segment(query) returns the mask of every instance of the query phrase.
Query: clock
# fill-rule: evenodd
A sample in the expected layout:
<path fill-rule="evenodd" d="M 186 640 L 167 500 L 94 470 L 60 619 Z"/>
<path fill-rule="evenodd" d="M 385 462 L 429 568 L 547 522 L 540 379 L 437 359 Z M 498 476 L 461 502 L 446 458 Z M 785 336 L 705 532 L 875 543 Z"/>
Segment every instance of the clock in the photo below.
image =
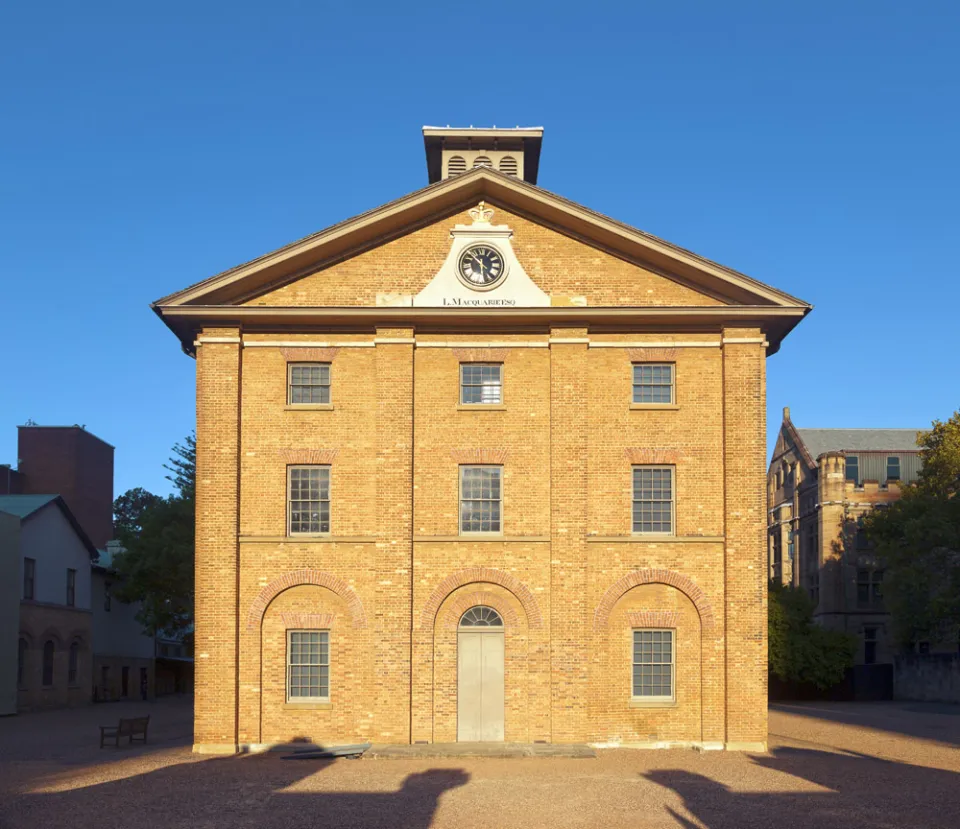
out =
<path fill-rule="evenodd" d="M 498 249 L 490 245 L 484 244 L 473 244 L 464 249 L 461 253 L 458 262 L 458 275 L 462 282 L 475 290 L 488 290 L 494 288 L 502 281 L 506 274 L 506 268 L 503 257 Z"/>

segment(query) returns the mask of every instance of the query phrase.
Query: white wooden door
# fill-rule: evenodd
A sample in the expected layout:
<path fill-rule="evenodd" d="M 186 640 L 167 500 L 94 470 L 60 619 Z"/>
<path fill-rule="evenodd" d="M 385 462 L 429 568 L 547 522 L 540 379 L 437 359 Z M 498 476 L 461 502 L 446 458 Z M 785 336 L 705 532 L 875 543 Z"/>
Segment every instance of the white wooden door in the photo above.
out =
<path fill-rule="evenodd" d="M 459 632 L 458 640 L 458 741 L 465 742 L 484 741 L 504 741 L 504 635 L 502 631 L 485 631 Z"/>

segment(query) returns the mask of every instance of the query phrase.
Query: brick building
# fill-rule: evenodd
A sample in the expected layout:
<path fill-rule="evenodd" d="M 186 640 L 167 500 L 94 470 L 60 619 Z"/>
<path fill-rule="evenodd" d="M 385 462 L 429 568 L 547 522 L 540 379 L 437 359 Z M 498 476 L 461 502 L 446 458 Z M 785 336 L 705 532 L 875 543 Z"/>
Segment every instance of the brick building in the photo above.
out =
<path fill-rule="evenodd" d="M 155 302 L 154 308 L 197 362 L 198 457 L 195 751 L 230 752 L 306 738 L 325 743 L 499 740 L 758 748 L 766 742 L 765 359 L 810 308 L 800 300 L 536 187 L 542 130 L 423 129 L 430 186 Z"/>
<path fill-rule="evenodd" d="M 823 626 L 853 634 L 860 639 L 856 665 L 892 663 L 890 617 L 882 602 L 883 571 L 861 528 L 860 519 L 871 510 L 899 499 L 901 483 L 914 483 L 920 470 L 919 429 L 815 429 L 795 427 L 787 407 L 768 470 L 768 566 L 770 579 L 806 589 L 816 603 L 815 618 Z"/>
<path fill-rule="evenodd" d="M 135 618 L 140 605 L 119 603 L 110 593 L 119 576 L 112 571 L 114 447 L 79 426 L 40 426 L 33 424 L 18 427 L 18 466 L 0 466 L 0 553 L 0 581 L 10 600 L 0 602 L 0 713 L 85 704 L 98 700 L 139 696 L 144 679 L 151 697 L 154 689 L 154 641 Z"/>
<path fill-rule="evenodd" d="M 113 537 L 113 487 L 114 447 L 80 426 L 41 426 L 33 424 L 18 426 L 18 463 L 16 471 L 7 466 L 0 467 L 0 494 L 37 494 L 56 493 L 61 495 L 95 547 L 102 550 Z"/>

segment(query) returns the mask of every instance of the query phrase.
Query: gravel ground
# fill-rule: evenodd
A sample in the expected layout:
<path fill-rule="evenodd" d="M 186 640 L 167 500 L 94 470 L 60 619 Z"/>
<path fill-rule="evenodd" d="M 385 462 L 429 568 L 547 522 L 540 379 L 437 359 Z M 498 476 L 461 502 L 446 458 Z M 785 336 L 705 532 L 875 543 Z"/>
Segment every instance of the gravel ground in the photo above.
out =
<path fill-rule="evenodd" d="M 770 754 L 698 753 L 691 751 L 600 751 L 597 759 L 518 759 L 286 760 L 280 755 L 204 758 L 189 753 L 190 711 L 188 703 L 178 700 L 147 704 L 125 703 L 0 720 L 0 825 L 1 829 L 73 827 L 246 827 L 294 829 L 298 827 L 403 827 L 410 829 L 433 827 L 551 827 L 657 827 L 870 829 L 960 826 L 960 707 L 889 704 L 779 706 L 770 712 Z M 145 747 L 98 750 L 96 725 L 146 711 L 151 712 L 151 743 Z"/>

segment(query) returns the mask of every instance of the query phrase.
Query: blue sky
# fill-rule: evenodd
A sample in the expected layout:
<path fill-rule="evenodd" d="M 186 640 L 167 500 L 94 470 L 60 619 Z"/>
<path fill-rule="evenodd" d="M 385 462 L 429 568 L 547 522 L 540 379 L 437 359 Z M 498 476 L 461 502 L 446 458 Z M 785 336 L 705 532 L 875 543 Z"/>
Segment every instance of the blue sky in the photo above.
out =
<path fill-rule="evenodd" d="M 786 404 L 800 426 L 922 426 L 960 407 L 955 246 L 960 230 L 960 49 L 960 3 L 713 3 L 468 4 L 226 3 L 83 3 L 7 4 L 0 15 L 0 279 L 4 352 L 0 416 L 0 462 L 16 462 L 16 424 L 81 424 L 116 446 L 116 492 L 138 485 L 166 492 L 162 462 L 193 425 L 194 364 L 147 306 L 152 300 L 297 238 L 425 185 L 421 125 L 544 125 L 541 186 L 763 280 L 817 306 L 768 363 L 769 431 L 774 435 Z"/>

